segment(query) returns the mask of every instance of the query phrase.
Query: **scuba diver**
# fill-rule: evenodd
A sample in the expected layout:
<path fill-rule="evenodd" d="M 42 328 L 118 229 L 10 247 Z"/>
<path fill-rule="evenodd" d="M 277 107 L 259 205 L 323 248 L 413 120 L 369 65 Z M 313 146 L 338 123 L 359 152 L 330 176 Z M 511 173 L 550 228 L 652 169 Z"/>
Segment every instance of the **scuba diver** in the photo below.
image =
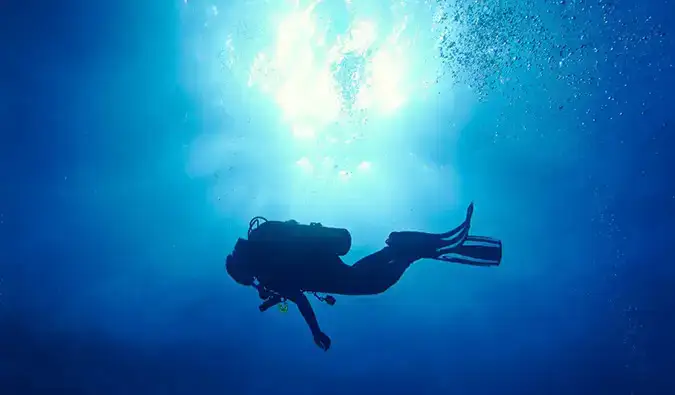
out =
<path fill-rule="evenodd" d="M 275 305 L 280 305 L 280 310 L 287 311 L 287 300 L 295 303 L 307 324 L 318 347 L 326 351 L 331 346 L 331 340 L 320 328 L 315 314 L 305 293 L 313 294 L 317 299 L 333 306 L 337 300 L 329 294 L 350 295 L 376 295 L 384 292 L 398 282 L 408 267 L 417 260 L 428 259 L 478 266 L 499 266 L 503 252 L 501 241 L 492 238 L 468 235 L 474 206 L 472 202 L 468 208 L 464 222 L 450 231 L 439 234 L 411 231 L 391 232 L 383 249 L 361 259 L 352 265 L 345 264 L 340 257 L 348 253 L 351 247 L 351 236 L 348 230 L 323 226 L 317 222 L 306 225 L 293 221 L 269 221 L 262 217 L 254 217 L 249 224 L 248 239 L 239 238 L 232 253 L 226 259 L 226 272 L 239 284 L 255 288 L 263 302 L 258 308 L 263 312 Z"/>

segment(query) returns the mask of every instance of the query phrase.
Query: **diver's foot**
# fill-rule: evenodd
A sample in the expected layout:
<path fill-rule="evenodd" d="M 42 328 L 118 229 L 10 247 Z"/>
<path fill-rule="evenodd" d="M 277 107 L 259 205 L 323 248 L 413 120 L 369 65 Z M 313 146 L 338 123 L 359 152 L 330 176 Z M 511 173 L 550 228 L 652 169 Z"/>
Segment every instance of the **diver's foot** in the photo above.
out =
<path fill-rule="evenodd" d="M 405 249 L 405 250 L 425 248 L 438 248 L 442 242 L 442 240 L 439 234 L 411 231 L 401 231 L 390 233 L 386 241 L 387 245 L 398 250 Z"/>

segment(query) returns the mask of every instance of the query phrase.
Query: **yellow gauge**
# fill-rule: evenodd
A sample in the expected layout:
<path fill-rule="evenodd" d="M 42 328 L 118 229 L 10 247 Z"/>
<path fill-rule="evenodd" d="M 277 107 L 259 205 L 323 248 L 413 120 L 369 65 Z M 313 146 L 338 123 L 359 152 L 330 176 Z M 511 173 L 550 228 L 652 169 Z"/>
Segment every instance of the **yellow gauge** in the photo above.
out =
<path fill-rule="evenodd" d="M 283 302 L 279 304 L 279 311 L 283 313 L 286 313 L 288 310 L 288 304 L 287 302 Z"/>

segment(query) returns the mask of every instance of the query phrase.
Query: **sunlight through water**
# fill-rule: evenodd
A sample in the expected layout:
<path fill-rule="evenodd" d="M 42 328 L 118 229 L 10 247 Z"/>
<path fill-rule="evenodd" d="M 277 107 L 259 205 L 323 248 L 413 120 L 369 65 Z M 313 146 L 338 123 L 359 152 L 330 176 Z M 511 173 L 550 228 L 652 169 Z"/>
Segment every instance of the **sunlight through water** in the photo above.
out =
<path fill-rule="evenodd" d="M 347 212 L 384 216 L 393 211 L 406 211 L 429 188 L 451 200 L 457 195 L 457 180 L 452 167 L 438 168 L 412 149 L 420 132 L 431 133 L 436 126 L 424 127 L 419 124 L 436 118 L 437 105 L 427 106 L 428 100 L 442 101 L 446 114 L 453 108 L 453 91 L 447 88 L 442 97 L 437 95 L 440 61 L 437 50 L 438 32 L 434 32 L 434 8 L 420 0 L 412 6 L 406 1 L 312 1 L 241 2 L 207 8 L 208 17 L 198 41 L 189 48 L 200 47 L 202 59 L 209 59 L 212 53 L 219 53 L 217 68 L 200 59 L 197 64 L 200 73 L 205 73 L 198 92 L 201 97 L 217 102 L 215 110 L 226 112 L 216 124 L 228 120 L 227 130 L 217 133 L 204 133 L 192 147 L 191 174 L 219 174 L 214 190 L 220 205 L 226 210 L 245 203 L 254 214 L 274 206 L 299 220 L 330 216 L 341 217 Z"/>
<path fill-rule="evenodd" d="M 297 163 L 306 174 L 327 176 L 331 173 L 340 180 L 348 180 L 347 174 L 364 173 L 359 164 L 368 159 L 368 151 L 351 163 L 345 163 L 350 150 L 349 144 L 366 135 L 368 119 L 387 116 L 403 106 L 409 94 L 407 85 L 411 78 L 406 60 L 411 54 L 411 40 L 401 35 L 406 28 L 406 18 L 396 22 L 392 29 L 386 29 L 375 20 L 354 16 L 346 32 L 330 37 L 326 28 L 319 23 L 315 2 L 303 7 L 296 1 L 280 19 L 273 42 L 269 47 L 258 52 L 250 68 L 247 86 L 258 89 L 272 97 L 280 108 L 293 140 L 305 147 Z M 327 145 L 333 145 L 332 149 L 320 149 Z"/>

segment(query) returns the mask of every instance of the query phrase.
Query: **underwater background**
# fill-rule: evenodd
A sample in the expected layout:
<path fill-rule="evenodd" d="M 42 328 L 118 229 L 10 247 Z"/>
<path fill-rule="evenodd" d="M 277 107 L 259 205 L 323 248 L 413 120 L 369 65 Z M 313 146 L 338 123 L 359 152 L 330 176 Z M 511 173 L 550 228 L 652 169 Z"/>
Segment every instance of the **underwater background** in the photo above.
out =
<path fill-rule="evenodd" d="M 675 57 L 673 0 L 631 1 L 609 0 L 295 1 L 226 0 L 9 2 L 0 5 L 0 177 L 0 394 L 523 394 L 675 394 L 675 280 L 673 224 L 675 200 L 673 177 Z M 417 262 L 389 292 L 373 297 L 338 297 L 335 307 L 313 302 L 320 324 L 334 342 L 328 353 L 317 348 L 297 311 L 259 313 L 257 295 L 228 278 L 222 267 L 237 238 L 245 236 L 250 218 L 257 215 L 350 228 L 354 241 L 348 263 L 382 247 L 389 231 L 407 229 L 441 232 L 457 225 L 470 201 L 476 203 L 472 233 L 503 239 L 504 257 L 500 268 L 480 268 L 429 261 Z"/>

